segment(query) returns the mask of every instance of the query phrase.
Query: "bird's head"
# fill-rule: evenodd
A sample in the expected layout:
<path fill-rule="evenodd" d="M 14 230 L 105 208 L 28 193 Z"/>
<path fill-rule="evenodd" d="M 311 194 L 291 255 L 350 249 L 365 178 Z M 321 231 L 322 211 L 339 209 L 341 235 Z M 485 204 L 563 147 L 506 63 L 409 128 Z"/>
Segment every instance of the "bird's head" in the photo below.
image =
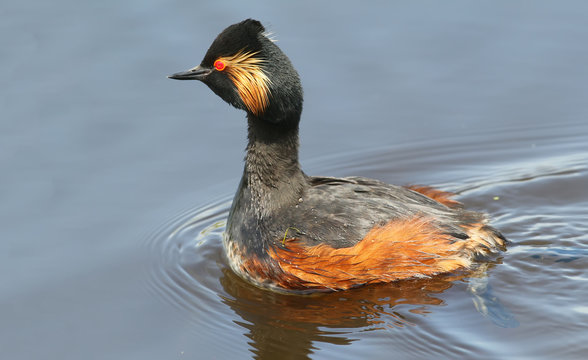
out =
<path fill-rule="evenodd" d="M 255 118 L 275 124 L 292 125 L 297 125 L 302 108 L 302 89 L 298 74 L 287 57 L 265 33 L 265 27 L 257 20 L 248 19 L 239 23 L 231 25 L 221 32 L 213 42 L 199 65 L 189 70 L 171 75 L 168 78 L 180 80 L 200 80 L 225 101 L 237 108 L 242 109 Z"/>

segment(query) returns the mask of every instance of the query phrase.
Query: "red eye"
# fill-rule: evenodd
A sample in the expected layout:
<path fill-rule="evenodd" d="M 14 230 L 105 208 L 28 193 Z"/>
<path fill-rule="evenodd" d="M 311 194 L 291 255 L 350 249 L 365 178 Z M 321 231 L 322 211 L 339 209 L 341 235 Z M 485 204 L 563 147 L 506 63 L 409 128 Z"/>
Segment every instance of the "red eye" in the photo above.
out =
<path fill-rule="evenodd" d="M 223 61 L 219 60 L 216 60 L 214 63 L 214 67 L 219 71 L 223 71 L 225 69 L 226 65 Z"/>

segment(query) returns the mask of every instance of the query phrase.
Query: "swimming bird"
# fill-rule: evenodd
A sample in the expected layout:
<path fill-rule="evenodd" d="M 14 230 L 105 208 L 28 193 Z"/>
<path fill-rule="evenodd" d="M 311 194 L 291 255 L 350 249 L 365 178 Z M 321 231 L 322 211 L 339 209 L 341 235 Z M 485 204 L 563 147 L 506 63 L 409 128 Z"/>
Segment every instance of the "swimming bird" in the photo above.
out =
<path fill-rule="evenodd" d="M 230 267 L 239 275 L 259 286 L 278 290 L 302 292 L 344 290 L 364 285 L 427 277 L 469 269 L 479 258 L 504 250 L 506 240 L 500 232 L 489 225 L 486 214 L 466 210 L 446 192 L 423 186 L 398 186 L 362 177 L 337 178 L 305 175 L 299 163 L 299 125 L 303 104 L 303 92 L 299 76 L 289 59 L 267 34 L 263 25 L 258 20 L 248 19 L 228 27 L 215 38 L 199 65 L 189 70 L 170 75 L 171 80 L 200 80 L 227 103 L 246 112 L 248 135 L 244 171 L 228 217 L 223 243 Z"/>

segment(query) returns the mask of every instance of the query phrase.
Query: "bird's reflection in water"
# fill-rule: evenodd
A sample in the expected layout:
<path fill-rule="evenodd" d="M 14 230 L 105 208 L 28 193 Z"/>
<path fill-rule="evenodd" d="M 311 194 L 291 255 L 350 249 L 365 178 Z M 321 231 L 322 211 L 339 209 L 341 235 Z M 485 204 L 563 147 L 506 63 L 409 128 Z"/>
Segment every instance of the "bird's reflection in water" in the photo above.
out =
<path fill-rule="evenodd" d="M 402 314 L 393 308 L 400 304 L 411 304 L 410 313 L 421 313 L 430 311 L 429 307 L 444 303 L 436 295 L 451 287 L 457 277 L 447 277 L 423 280 L 407 281 L 390 285 L 365 287 L 342 292 L 320 293 L 309 295 L 297 295 L 283 294 L 260 289 L 244 281 L 226 268 L 220 282 L 229 295 L 222 298 L 224 302 L 244 320 L 237 323 L 246 329 L 254 353 L 260 358 L 288 358 L 288 353 L 296 358 L 313 353 L 313 343 L 320 342 L 343 345 L 349 344 L 355 340 L 349 336 L 351 329 L 364 328 L 374 328 L 392 325 L 401 326 L 412 325 L 409 314 Z M 291 353 L 296 348 L 297 354 Z"/>
<path fill-rule="evenodd" d="M 298 358 L 308 356 L 316 349 L 312 344 L 323 343 L 346 345 L 355 341 L 352 332 L 358 330 L 374 330 L 389 327 L 415 326 L 420 315 L 431 313 L 437 306 L 445 304 L 439 295 L 459 281 L 473 281 L 474 286 L 468 286 L 468 292 L 479 310 L 479 303 L 486 304 L 482 307 L 494 309 L 493 313 L 479 312 L 499 326 L 511 327 L 516 321 L 489 290 L 484 291 L 486 273 L 490 264 L 483 264 L 474 272 L 464 274 L 406 281 L 383 285 L 369 286 L 348 291 L 302 295 L 283 294 L 257 288 L 238 277 L 226 267 L 220 280 L 226 294 L 222 300 L 243 320 L 235 322 L 247 330 L 245 335 L 250 339 L 249 343 L 257 358 Z"/>

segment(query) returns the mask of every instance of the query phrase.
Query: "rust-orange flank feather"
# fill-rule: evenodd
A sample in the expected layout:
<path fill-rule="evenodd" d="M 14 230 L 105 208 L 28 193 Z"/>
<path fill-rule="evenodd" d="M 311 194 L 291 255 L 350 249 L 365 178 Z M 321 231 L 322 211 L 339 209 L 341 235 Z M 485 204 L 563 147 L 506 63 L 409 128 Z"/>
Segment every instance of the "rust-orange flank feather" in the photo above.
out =
<path fill-rule="evenodd" d="M 417 185 L 408 185 L 407 188 L 411 190 L 422 194 L 434 200 L 443 204 L 448 207 L 453 208 L 461 208 L 463 204 L 450 198 L 456 195 L 450 192 L 439 190 L 429 186 Z"/>
<path fill-rule="evenodd" d="M 464 228 L 470 237 L 464 240 L 455 238 L 438 228 L 430 219 L 417 217 L 412 219 L 392 221 L 383 226 L 374 227 L 356 246 L 336 249 L 325 244 L 307 246 L 297 239 L 286 239 L 284 247 L 274 246 L 269 249 L 270 262 L 262 261 L 255 257 L 245 260 L 240 270 L 259 282 L 269 281 L 281 288 L 303 290 L 308 289 L 343 290 L 362 285 L 425 277 L 469 268 L 475 256 L 486 254 L 504 245 L 503 239 L 496 237 L 482 224 L 473 224 Z"/>

